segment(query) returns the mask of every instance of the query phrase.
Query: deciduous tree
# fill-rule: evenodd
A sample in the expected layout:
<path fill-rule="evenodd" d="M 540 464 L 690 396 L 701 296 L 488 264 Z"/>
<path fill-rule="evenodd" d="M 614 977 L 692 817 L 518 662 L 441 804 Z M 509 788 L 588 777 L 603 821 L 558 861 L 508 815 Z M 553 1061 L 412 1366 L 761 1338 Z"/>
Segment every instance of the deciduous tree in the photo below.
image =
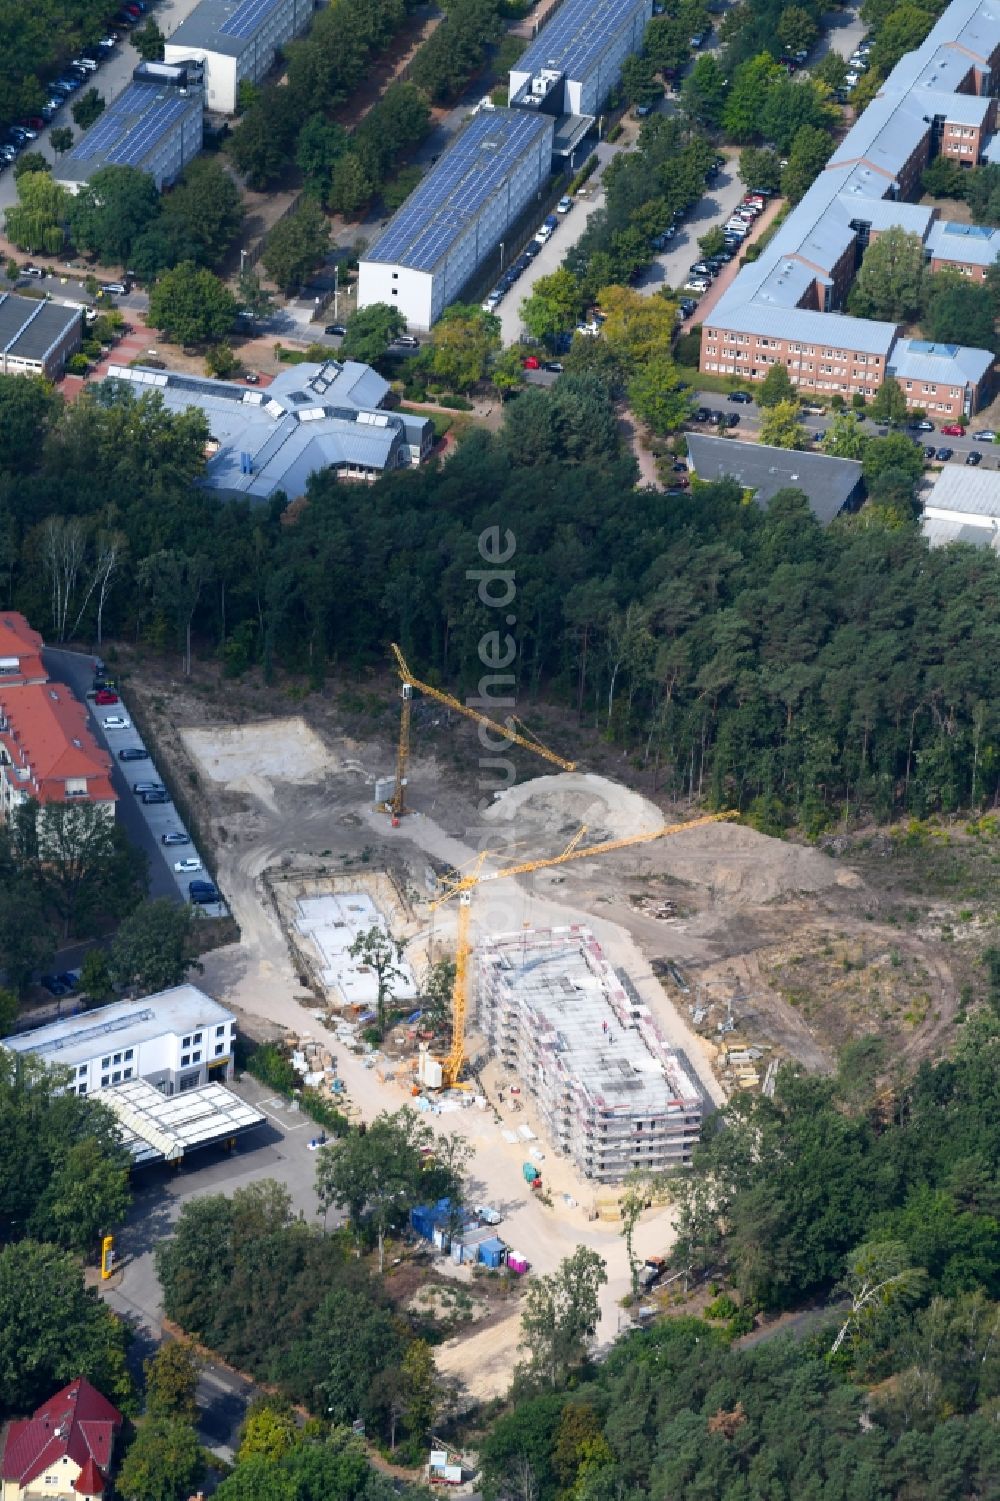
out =
<path fill-rule="evenodd" d="M 582 311 L 583 298 L 579 280 L 567 269 L 563 267 L 552 273 L 538 278 L 532 288 L 530 296 L 522 300 L 520 307 L 521 319 L 529 334 L 536 338 L 547 339 L 571 329 Z"/>
<path fill-rule="evenodd" d="M 320 264 L 328 250 L 330 238 L 330 225 L 321 208 L 312 198 L 306 198 L 296 211 L 276 225 L 268 237 L 262 259 L 268 272 L 287 293 L 296 290 L 315 267 Z"/>
<path fill-rule="evenodd" d="M 800 421 L 798 402 L 782 400 L 765 410 L 762 415 L 759 434 L 759 440 L 762 444 L 789 449 L 802 449 L 807 446 L 808 436 Z"/>
<path fill-rule="evenodd" d="M 117 1488 L 126 1501 L 185 1501 L 195 1490 L 205 1470 L 205 1456 L 194 1427 L 175 1418 L 149 1418 L 141 1425 L 123 1460 L 117 1481 Z"/>
<path fill-rule="evenodd" d="M 556 1272 L 533 1278 L 526 1289 L 523 1302 L 521 1347 L 528 1355 L 527 1372 L 537 1383 L 554 1388 L 586 1359 L 599 1319 L 599 1288 L 607 1282 L 606 1263 L 597 1253 L 580 1245 L 571 1256 L 564 1258 Z"/>
<path fill-rule="evenodd" d="M 111 972 L 117 986 L 124 987 L 133 986 L 146 993 L 154 993 L 181 984 L 191 968 L 201 969 L 192 957 L 193 937 L 193 918 L 189 907 L 164 899 L 143 902 L 121 925 L 111 948 Z"/>
<path fill-rule="evenodd" d="M 457 391 L 467 390 L 486 377 L 492 356 L 500 351 L 500 319 L 478 307 L 454 304 L 446 310 L 433 329 L 427 365 L 430 376 Z"/>
<path fill-rule="evenodd" d="M 232 330 L 237 304 L 231 292 L 212 272 L 187 261 L 164 273 L 153 287 L 149 302 L 149 319 L 169 341 L 184 345 L 196 345 L 218 343 Z"/>
<path fill-rule="evenodd" d="M 405 331 L 406 321 L 398 309 L 384 303 L 372 303 L 357 311 L 348 323 L 348 331 L 341 344 L 340 353 L 343 357 L 374 365 L 384 356 L 393 340 Z"/>
<path fill-rule="evenodd" d="M 146 1410 L 149 1417 L 175 1420 L 190 1424 L 196 1423 L 198 1414 L 196 1397 L 201 1363 L 190 1343 L 182 1339 L 168 1339 L 143 1363 L 146 1382 Z"/>

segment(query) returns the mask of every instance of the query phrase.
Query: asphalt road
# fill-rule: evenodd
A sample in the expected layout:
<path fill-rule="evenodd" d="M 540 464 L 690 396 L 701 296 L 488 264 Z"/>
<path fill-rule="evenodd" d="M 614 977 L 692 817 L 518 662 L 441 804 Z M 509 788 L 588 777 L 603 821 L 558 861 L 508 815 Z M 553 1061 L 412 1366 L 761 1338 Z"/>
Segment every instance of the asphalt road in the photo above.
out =
<path fill-rule="evenodd" d="M 140 60 L 130 41 L 123 35 L 123 42 L 59 111 L 51 125 L 40 133 L 37 140 L 29 143 L 26 150 L 39 151 L 50 161 L 56 160 L 50 141 L 50 128 L 68 126 L 73 130 L 75 141 L 82 134 L 72 118 L 72 102 L 93 85 L 108 104 L 119 95 L 131 80 L 133 70 Z M 168 37 L 192 11 L 199 0 L 154 0 L 148 6 L 148 13 L 155 18 L 161 31 Z M 9 167 L 0 177 L 0 211 L 16 202 L 16 188 L 13 172 Z M 108 0 L 109 28 L 124 33 L 124 27 L 109 24 L 117 8 L 113 0 Z M 6 121 L 5 126 L 14 122 Z"/>
<path fill-rule="evenodd" d="M 745 187 L 738 175 L 738 156 L 734 153 L 720 171 L 712 185 L 677 226 L 677 233 L 668 250 L 656 256 L 636 284 L 636 289 L 646 295 L 652 295 L 665 288 L 681 289 L 688 278 L 691 265 L 701 257 L 697 241 L 714 226 L 723 227 L 743 197 Z"/>

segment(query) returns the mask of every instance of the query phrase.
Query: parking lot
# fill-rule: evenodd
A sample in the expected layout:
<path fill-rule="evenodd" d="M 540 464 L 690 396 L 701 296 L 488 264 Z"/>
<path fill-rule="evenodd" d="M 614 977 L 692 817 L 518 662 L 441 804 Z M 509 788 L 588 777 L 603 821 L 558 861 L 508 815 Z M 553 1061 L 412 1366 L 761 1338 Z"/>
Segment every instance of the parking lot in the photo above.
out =
<path fill-rule="evenodd" d="M 656 256 L 637 283 L 637 289 L 648 296 L 665 288 L 680 289 L 687 280 L 690 266 L 701 258 L 697 240 L 715 226 L 722 228 L 742 199 L 745 188 L 738 175 L 738 157 L 735 153 L 728 157 L 711 186 L 677 226 L 677 232 L 668 249 Z"/>
<path fill-rule="evenodd" d="M 78 91 L 76 98 L 90 87 L 96 87 L 107 105 L 120 94 L 131 80 L 133 70 L 141 59 L 127 36 L 123 35 L 121 44 Z M 190 14 L 198 0 L 157 0 L 148 4 L 148 14 L 154 18 L 162 33 L 168 37 Z M 39 152 L 51 162 L 56 161 L 49 135 L 52 128 L 68 126 L 73 130 L 75 141 L 81 134 L 72 117 L 72 100 L 61 108 L 52 122 L 26 149 Z M 0 211 L 16 202 L 16 186 L 12 168 L 0 173 Z M 109 29 L 123 31 L 124 27 L 111 23 L 118 6 L 114 0 L 108 0 Z M 13 122 L 0 122 L 5 127 Z"/>
<path fill-rule="evenodd" d="M 135 783 L 159 783 L 160 779 L 153 759 L 122 760 L 119 753 L 126 749 L 145 749 L 124 701 L 99 706 L 86 694 L 92 689 L 96 657 L 47 647 L 44 655 L 52 680 L 64 683 L 87 708 L 94 740 L 108 750 L 113 760 L 112 783 L 119 798 L 116 815 L 131 841 L 146 852 L 149 862 L 149 895 L 187 902 L 191 880 L 212 880 L 211 874 L 202 868 L 200 856 L 172 801 L 146 804 L 135 790 Z M 221 902 L 195 906 L 195 911 L 210 917 L 227 916 L 227 906 Z M 162 836 L 169 833 L 181 834 L 188 842 L 163 845 Z M 176 871 L 178 862 L 199 860 L 197 869 Z M 108 727 L 108 720 L 125 718 L 128 728 Z"/>

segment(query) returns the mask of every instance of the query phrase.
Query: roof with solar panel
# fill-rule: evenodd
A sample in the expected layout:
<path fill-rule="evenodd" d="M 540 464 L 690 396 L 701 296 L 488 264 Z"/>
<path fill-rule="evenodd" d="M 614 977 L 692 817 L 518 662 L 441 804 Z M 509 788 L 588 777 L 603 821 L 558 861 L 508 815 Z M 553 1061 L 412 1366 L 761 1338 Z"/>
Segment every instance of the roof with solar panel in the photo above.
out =
<path fill-rule="evenodd" d="M 203 98 L 201 88 L 180 89 L 163 83 L 132 83 L 108 106 L 95 123 L 57 165 L 58 180 L 85 182 L 99 169 L 112 165 L 130 166 L 140 169 L 168 132 L 187 116 L 203 111 Z"/>
<path fill-rule="evenodd" d="M 576 81 L 582 80 L 627 20 L 645 4 L 643 0 L 589 0 L 564 0 L 513 66 L 513 72 L 533 74 L 541 69 L 552 69 Z"/>
<path fill-rule="evenodd" d="M 414 270 L 431 272 L 494 193 L 500 190 L 515 163 L 552 131 L 553 119 L 511 110 L 483 110 L 472 118 L 459 137 L 404 203 L 375 244 L 363 257 L 365 261 L 398 264 Z"/>
<path fill-rule="evenodd" d="M 266 23 L 272 14 L 284 4 L 286 0 L 202 0 L 169 37 L 171 47 L 188 46 L 238 58 L 246 49 L 250 41 Z"/>

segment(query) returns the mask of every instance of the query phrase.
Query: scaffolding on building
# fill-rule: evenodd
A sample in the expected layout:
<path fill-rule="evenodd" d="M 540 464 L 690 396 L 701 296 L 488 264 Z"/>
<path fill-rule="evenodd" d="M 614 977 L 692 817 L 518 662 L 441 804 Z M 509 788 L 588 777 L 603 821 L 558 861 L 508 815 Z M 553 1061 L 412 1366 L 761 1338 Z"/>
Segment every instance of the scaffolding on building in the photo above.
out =
<path fill-rule="evenodd" d="M 572 1160 L 585 1177 L 604 1183 L 620 1182 L 632 1170 L 659 1172 L 688 1165 L 701 1128 L 703 1096 L 682 1056 L 670 1048 L 634 985 L 608 962 L 594 935 L 586 927 L 576 926 L 505 934 L 486 941 L 477 953 L 478 1024 L 497 1060 L 533 1098 L 552 1147 Z"/>

